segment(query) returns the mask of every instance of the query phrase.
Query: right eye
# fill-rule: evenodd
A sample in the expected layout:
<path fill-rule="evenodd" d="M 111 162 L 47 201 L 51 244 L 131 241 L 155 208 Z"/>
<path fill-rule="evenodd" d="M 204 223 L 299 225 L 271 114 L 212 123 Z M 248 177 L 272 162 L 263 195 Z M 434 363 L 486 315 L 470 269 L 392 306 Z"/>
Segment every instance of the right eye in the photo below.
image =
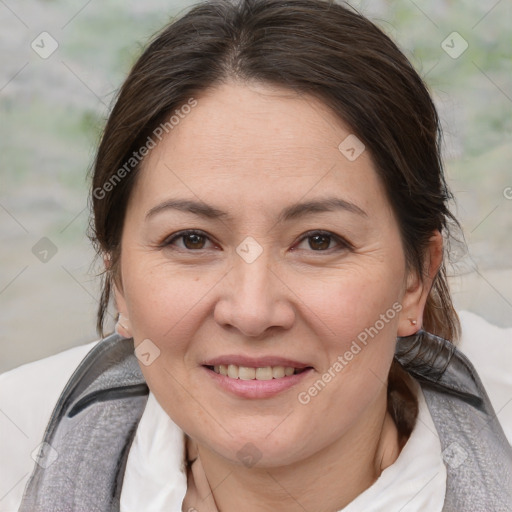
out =
<path fill-rule="evenodd" d="M 209 238 L 204 232 L 196 230 L 185 230 L 167 237 L 161 245 L 163 247 L 175 246 L 180 249 L 190 251 L 196 251 L 205 249 L 205 245 Z M 179 239 L 183 244 L 177 247 L 176 243 Z"/>

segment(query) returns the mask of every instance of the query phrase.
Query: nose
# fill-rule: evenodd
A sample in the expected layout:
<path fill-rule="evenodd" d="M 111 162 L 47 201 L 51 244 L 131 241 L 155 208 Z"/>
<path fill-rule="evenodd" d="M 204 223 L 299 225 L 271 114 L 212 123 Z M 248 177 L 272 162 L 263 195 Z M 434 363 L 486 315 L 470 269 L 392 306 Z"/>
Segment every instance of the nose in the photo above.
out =
<path fill-rule="evenodd" d="M 290 329 L 295 319 L 295 313 L 292 299 L 293 293 L 284 281 L 279 272 L 277 265 L 272 265 L 264 250 L 256 260 L 249 263 L 237 255 L 234 259 L 234 266 L 223 281 L 222 296 L 215 306 L 214 317 L 217 323 L 223 327 L 230 326 L 234 327 L 244 335 L 251 338 L 260 337 L 277 328 Z"/>

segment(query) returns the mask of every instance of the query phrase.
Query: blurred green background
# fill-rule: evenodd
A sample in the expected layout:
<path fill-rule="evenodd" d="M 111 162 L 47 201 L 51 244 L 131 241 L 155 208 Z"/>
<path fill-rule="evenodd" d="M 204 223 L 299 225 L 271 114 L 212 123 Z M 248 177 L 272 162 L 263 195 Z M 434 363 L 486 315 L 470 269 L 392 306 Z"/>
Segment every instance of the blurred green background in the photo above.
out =
<path fill-rule="evenodd" d="M 87 198 L 88 186 L 87 175 L 103 125 L 116 91 L 150 36 L 194 2 L 153 0 L 144 2 L 118 1 L 3 0 L 0 4 L 0 146 L 0 372 L 97 338 L 95 327 L 100 268 L 85 234 L 88 222 Z M 451 284 L 457 308 L 471 310 L 497 325 L 512 326 L 512 188 L 512 114 L 512 9 L 510 1 L 450 1 L 374 0 L 349 3 L 375 22 L 397 42 L 430 87 L 442 120 L 445 138 L 443 151 L 449 184 L 456 196 L 454 210 L 464 227 L 469 255 L 454 247 Z M 45 59 L 30 47 L 43 31 L 49 33 L 59 47 Z M 57 252 L 44 263 L 33 248 L 45 236 Z"/>

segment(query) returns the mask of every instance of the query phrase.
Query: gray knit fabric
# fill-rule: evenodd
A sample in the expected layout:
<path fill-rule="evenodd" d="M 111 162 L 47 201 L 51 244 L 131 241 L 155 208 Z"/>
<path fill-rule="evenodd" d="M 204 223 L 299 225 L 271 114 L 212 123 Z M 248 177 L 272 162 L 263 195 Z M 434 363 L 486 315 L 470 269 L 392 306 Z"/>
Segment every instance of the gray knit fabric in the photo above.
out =
<path fill-rule="evenodd" d="M 97 345 L 86 357 L 69 381 L 57 404 L 43 440 L 50 445 L 49 456 L 40 458 L 27 485 L 19 512 L 91 512 L 118 511 L 121 487 L 128 453 L 139 421 L 147 400 L 148 390 L 133 352 L 133 343 L 115 335 L 107 338 Z"/>
<path fill-rule="evenodd" d="M 105 339 L 90 352 L 71 377 L 56 406 L 43 438 L 52 448 L 44 450 L 25 489 L 20 512 L 117 512 L 128 453 L 147 400 L 148 390 L 133 351 L 133 343 L 114 334 Z M 447 472 L 447 486 L 443 512 L 512 512 L 512 451 L 475 369 L 463 354 L 447 341 L 420 330 L 415 336 L 398 339 L 395 359 L 420 383 L 440 439 Z"/>

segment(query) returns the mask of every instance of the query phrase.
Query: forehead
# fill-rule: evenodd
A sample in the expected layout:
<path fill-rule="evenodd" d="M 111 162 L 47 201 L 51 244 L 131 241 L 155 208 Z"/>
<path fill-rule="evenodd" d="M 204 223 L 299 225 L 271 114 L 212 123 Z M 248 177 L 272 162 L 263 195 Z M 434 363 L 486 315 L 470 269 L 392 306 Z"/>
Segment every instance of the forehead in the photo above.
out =
<path fill-rule="evenodd" d="M 275 162 L 282 159 L 283 167 L 291 161 L 294 166 L 301 157 L 307 157 L 308 161 L 337 158 L 339 154 L 337 147 L 343 136 L 350 133 L 321 102 L 310 96 L 300 95 L 289 90 L 261 84 L 250 84 L 228 83 L 208 90 L 197 98 L 197 105 L 172 131 L 166 142 L 168 149 L 176 150 L 176 156 L 181 156 L 181 150 L 194 149 L 186 154 L 188 160 L 200 162 L 207 156 L 208 164 L 223 167 L 232 163 L 237 165 L 242 161 Z"/>
<path fill-rule="evenodd" d="M 348 159 L 338 146 L 355 135 L 322 102 L 309 95 L 300 95 L 290 90 L 259 84 L 226 83 L 195 97 L 197 104 L 181 116 L 172 129 L 144 160 L 134 195 L 143 203 L 156 202 L 171 194 L 182 193 L 188 197 L 197 196 L 201 198 L 215 196 L 216 200 L 248 206 L 248 200 L 264 206 L 271 198 L 273 203 L 295 201 L 304 196 L 339 191 L 346 200 L 357 201 L 361 208 L 375 204 L 375 195 L 383 195 L 383 190 L 375 172 L 369 152 L 364 150 L 356 159 Z"/>

